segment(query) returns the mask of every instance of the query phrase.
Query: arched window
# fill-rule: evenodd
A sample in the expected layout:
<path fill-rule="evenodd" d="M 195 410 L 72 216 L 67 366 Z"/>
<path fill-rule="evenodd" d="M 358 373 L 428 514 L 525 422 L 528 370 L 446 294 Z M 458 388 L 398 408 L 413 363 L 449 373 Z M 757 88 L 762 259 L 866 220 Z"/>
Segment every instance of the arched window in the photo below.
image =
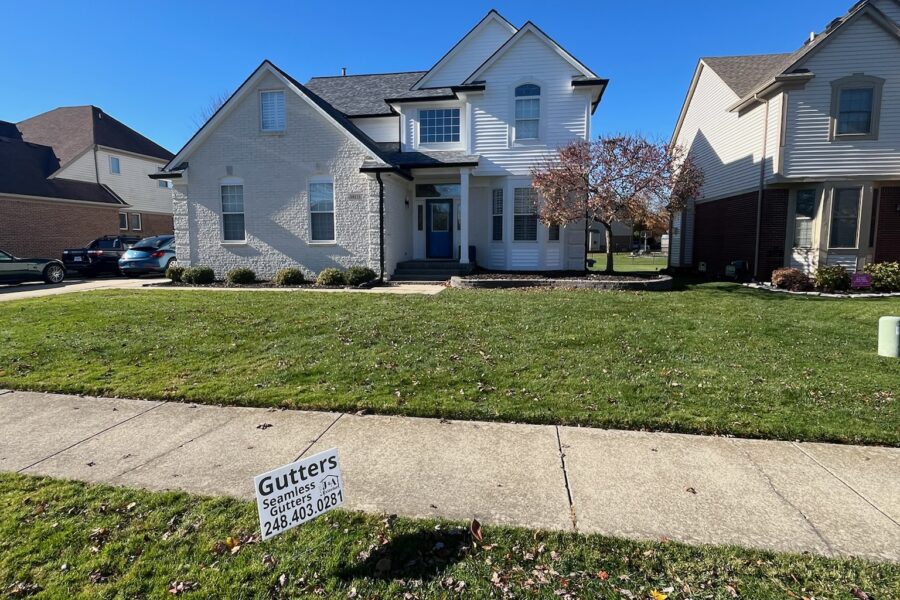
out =
<path fill-rule="evenodd" d="M 534 140 L 539 138 L 540 126 L 540 98 L 541 90 L 539 86 L 534 84 L 523 84 L 515 88 L 515 140 Z"/>

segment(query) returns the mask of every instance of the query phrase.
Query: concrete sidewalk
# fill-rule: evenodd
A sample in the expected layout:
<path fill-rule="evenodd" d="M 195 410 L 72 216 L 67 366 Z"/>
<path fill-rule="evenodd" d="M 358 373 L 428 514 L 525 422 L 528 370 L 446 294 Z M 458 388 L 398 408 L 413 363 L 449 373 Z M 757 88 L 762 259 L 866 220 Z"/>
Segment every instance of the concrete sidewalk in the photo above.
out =
<path fill-rule="evenodd" d="M 170 286 L 168 280 L 163 278 L 141 279 L 137 278 L 127 279 L 113 277 L 106 279 L 65 281 L 59 284 L 32 283 L 7 286 L 0 286 L 0 302 L 98 290 L 155 290 L 233 292 L 268 292 L 291 293 L 301 292 L 324 293 L 347 293 L 405 295 L 435 295 L 445 290 L 446 286 L 442 284 L 426 283 L 396 283 L 384 286 L 369 288 L 326 288 L 306 287 L 302 288 L 256 287 L 235 288 L 215 287 Z"/>
<path fill-rule="evenodd" d="M 731 544 L 777 550 L 900 562 L 900 449 L 766 441 L 562 427 L 466 422 L 314 412 L 200 406 L 187 404 L 0 391 L 0 470 L 154 489 L 177 489 L 195 493 L 253 499 L 252 476 L 332 446 L 340 451 L 350 509 L 415 517 L 475 518 L 483 522 L 647 539 L 667 538 L 692 543 Z"/>

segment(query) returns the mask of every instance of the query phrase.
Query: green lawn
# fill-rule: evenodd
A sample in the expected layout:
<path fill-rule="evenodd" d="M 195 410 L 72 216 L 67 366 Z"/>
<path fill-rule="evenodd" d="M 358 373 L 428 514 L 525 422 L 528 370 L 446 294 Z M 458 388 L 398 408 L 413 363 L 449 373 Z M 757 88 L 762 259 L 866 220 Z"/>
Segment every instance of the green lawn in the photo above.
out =
<path fill-rule="evenodd" d="M 876 599 L 889 599 L 900 587 L 900 566 L 746 550 L 730 547 L 690 547 L 670 542 L 632 542 L 603 537 L 485 527 L 483 543 L 476 544 L 463 524 L 386 518 L 336 511 L 264 543 L 250 537 L 259 534 L 254 505 L 236 500 L 193 497 L 185 494 L 144 492 L 0 474 L 0 588 L 11 598 L 36 594 L 48 598 L 169 598 L 175 595 L 199 598 L 296 598 L 300 597 L 377 598 L 505 597 L 578 598 L 649 599 L 656 592 L 674 600 L 686 598 L 722 599 L 851 598 L 851 590 L 859 590 Z"/>
<path fill-rule="evenodd" d="M 634 256 L 630 253 L 614 253 L 614 269 L 618 272 L 656 272 L 665 269 L 668 265 L 666 256 Z M 606 266 L 606 253 L 591 253 L 588 257 L 597 260 L 591 270 L 596 271 L 604 271 Z"/>
<path fill-rule="evenodd" d="M 844 301 L 768 294 L 729 284 L 704 284 L 669 293 L 610 293 L 550 291 L 447 291 L 433 297 L 314 293 L 157 291 L 103 291 L 0 303 L 0 387 L 228 404 L 398 413 L 410 415 L 677 431 L 760 437 L 900 445 L 900 361 L 875 355 L 878 317 L 900 313 L 900 299 Z"/>

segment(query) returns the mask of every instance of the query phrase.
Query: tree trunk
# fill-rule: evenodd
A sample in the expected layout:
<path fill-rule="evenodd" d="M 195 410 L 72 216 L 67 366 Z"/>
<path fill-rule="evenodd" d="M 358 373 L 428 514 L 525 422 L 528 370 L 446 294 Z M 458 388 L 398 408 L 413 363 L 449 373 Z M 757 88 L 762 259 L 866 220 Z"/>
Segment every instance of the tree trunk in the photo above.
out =
<path fill-rule="evenodd" d="M 611 224 L 603 223 L 605 229 L 606 245 L 606 266 L 605 273 L 614 273 L 614 259 Z"/>
<path fill-rule="evenodd" d="M 584 258 L 584 263 L 583 267 L 585 272 L 589 271 L 589 266 L 588 259 L 589 261 L 590 243 L 590 220 L 585 216 L 585 227 Z"/>

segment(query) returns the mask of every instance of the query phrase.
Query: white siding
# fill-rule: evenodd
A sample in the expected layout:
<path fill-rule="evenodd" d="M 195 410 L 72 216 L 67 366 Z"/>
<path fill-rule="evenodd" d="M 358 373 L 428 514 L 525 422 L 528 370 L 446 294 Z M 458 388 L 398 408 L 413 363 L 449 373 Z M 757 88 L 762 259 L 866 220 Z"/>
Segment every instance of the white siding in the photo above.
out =
<path fill-rule="evenodd" d="M 900 42 L 866 16 L 833 34 L 832 38 L 803 65 L 816 75 L 803 90 L 790 91 L 784 167 L 786 176 L 831 178 L 848 175 L 858 176 L 863 175 L 879 176 L 900 174 L 900 104 L 896 100 L 900 95 Z M 885 79 L 878 141 L 829 141 L 832 89 L 831 82 L 856 73 L 860 73 Z"/>
<path fill-rule="evenodd" d="M 410 239 L 414 206 L 406 201 L 412 197 L 412 191 L 408 183 L 397 176 L 389 175 L 383 175 L 385 198 L 385 275 L 390 276 L 396 269 L 397 263 L 412 259 L 412 245 Z M 379 261 L 377 240 L 370 248 L 370 262 L 375 264 Z M 375 225 L 377 227 L 377 219 Z"/>
<path fill-rule="evenodd" d="M 467 39 L 463 40 L 455 49 L 451 58 L 437 69 L 432 71 L 423 87 L 442 87 L 459 85 L 470 75 L 490 56 L 512 36 L 510 29 L 493 19 L 484 24 Z"/>
<path fill-rule="evenodd" d="M 896 22 L 900 24 L 900 3 L 896 0 L 873 0 L 872 4 Z"/>
<path fill-rule="evenodd" d="M 350 119 L 358 127 L 375 142 L 399 142 L 399 116 L 390 116 L 386 117 Z"/>
<path fill-rule="evenodd" d="M 590 96 L 588 92 L 573 89 L 571 83 L 572 77 L 581 74 L 535 35 L 529 32 L 517 40 L 485 73 L 486 89 L 482 95 L 472 97 L 473 119 L 472 131 L 474 153 L 482 156 L 478 174 L 503 174 L 528 175 L 533 164 L 548 153 L 576 139 L 587 138 L 590 112 Z M 536 143 L 515 144 L 511 138 L 511 125 L 514 120 L 514 88 L 521 83 L 534 83 L 541 86 L 541 139 Z"/>
<path fill-rule="evenodd" d="M 97 173 L 95 169 L 94 155 L 93 148 L 86 151 L 57 173 L 54 177 L 80 181 L 95 182 L 97 178 Z"/>
<path fill-rule="evenodd" d="M 160 188 L 157 181 L 149 179 L 148 175 L 156 172 L 165 165 L 165 161 L 156 161 L 101 148 L 97 152 L 97 161 L 100 182 L 107 185 L 126 202 L 131 205 L 133 210 L 166 214 L 172 214 L 172 193 L 170 189 Z M 119 175 L 111 174 L 109 156 L 119 157 L 120 171 Z"/>
<path fill-rule="evenodd" d="M 700 199 L 711 199 L 730 196 L 759 187 L 759 164 L 762 156 L 765 107 L 760 105 L 741 115 L 728 111 L 728 107 L 737 102 L 739 98 L 713 70 L 703 64 L 695 90 L 676 142 L 686 149 L 704 172 L 705 182 L 700 195 Z M 770 110 L 770 119 L 775 118 L 779 110 Z M 771 172 L 772 152 L 769 151 L 769 166 L 767 170 Z M 771 128 L 775 135 L 779 129 L 776 125 Z M 778 143 L 772 143 L 769 150 L 777 148 Z"/>

